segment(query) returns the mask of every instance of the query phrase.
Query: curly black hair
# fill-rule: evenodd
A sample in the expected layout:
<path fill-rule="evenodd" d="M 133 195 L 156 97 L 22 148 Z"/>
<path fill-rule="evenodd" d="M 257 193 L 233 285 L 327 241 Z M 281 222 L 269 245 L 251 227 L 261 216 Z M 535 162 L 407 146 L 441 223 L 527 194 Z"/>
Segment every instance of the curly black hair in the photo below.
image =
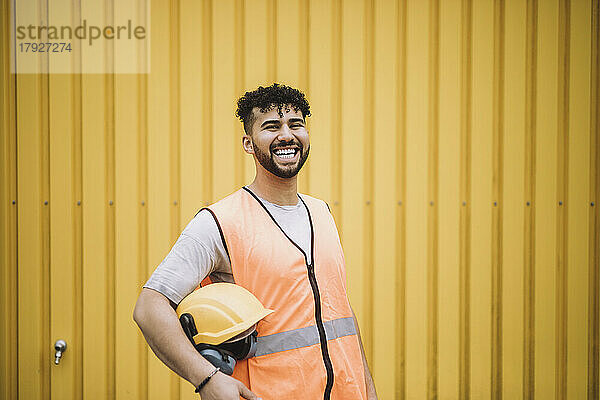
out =
<path fill-rule="evenodd" d="M 246 134 L 250 135 L 252 127 L 255 117 L 252 111 L 255 107 L 259 108 L 261 112 L 266 112 L 276 107 L 280 116 L 283 117 L 283 106 L 290 106 L 296 111 L 301 111 L 304 118 L 311 116 L 309 104 L 304 94 L 299 90 L 282 84 L 275 83 L 267 87 L 259 86 L 256 90 L 247 92 L 243 96 L 238 99 L 236 115 L 243 124 Z"/>

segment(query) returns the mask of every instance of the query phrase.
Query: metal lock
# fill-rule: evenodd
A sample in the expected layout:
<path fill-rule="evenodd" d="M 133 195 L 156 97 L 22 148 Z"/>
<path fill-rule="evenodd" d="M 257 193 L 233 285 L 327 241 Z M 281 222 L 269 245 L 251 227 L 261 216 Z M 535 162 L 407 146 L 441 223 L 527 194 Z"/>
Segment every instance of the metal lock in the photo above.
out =
<path fill-rule="evenodd" d="M 56 341 L 54 345 L 55 351 L 55 360 L 53 364 L 58 365 L 63 354 L 66 350 L 67 346 L 66 342 L 61 339 Z"/>

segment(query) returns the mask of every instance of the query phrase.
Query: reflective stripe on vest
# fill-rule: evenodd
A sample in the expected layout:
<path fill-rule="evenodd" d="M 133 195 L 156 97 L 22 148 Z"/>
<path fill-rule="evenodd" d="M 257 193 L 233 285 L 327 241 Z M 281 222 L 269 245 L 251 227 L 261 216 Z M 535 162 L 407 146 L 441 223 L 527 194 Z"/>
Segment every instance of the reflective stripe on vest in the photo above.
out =
<path fill-rule="evenodd" d="M 316 325 L 297 329 L 289 331 L 278 333 L 257 338 L 257 350 L 255 356 L 257 357 L 283 351 L 291 350 L 314 345 L 321 343 Z M 324 322 L 324 326 L 328 342 L 329 341 L 342 337 L 356 334 L 353 317 L 348 317 Z"/>

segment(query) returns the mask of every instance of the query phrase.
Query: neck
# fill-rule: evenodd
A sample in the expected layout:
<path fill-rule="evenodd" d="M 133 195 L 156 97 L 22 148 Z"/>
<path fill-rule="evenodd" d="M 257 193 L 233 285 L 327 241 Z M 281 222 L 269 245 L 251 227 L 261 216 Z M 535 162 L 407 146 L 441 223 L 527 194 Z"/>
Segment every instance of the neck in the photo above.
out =
<path fill-rule="evenodd" d="M 257 170 L 256 176 L 253 182 L 247 187 L 257 195 L 273 204 L 282 205 L 295 205 L 298 203 L 297 190 L 297 176 L 290 178 L 280 178 L 266 171 L 261 171 L 261 173 Z"/>

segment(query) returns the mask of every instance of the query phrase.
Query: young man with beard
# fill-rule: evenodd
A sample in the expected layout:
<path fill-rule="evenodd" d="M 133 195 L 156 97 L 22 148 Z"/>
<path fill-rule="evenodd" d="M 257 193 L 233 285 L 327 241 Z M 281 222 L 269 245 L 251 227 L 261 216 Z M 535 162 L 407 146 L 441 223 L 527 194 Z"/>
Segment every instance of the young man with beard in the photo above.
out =
<path fill-rule="evenodd" d="M 243 123 L 245 134 L 242 139 L 243 151 L 254 156 L 256 175 L 253 182 L 196 214 L 142 290 L 134 311 L 134 317 L 150 346 L 160 359 L 175 372 L 196 386 L 211 376 L 199 392 L 204 400 L 237 400 L 240 396 L 246 399 L 333 399 L 337 400 L 376 399 L 375 387 L 364 355 L 357 322 L 347 298 L 344 258 L 334 220 L 325 202 L 297 192 L 297 175 L 308 157 L 310 145 L 306 122 L 311 110 L 304 94 L 287 86 L 275 84 L 246 93 L 239 99 L 237 115 Z M 231 282 L 242 286 L 254 294 L 265 307 L 275 311 L 257 324 L 258 339 L 256 356 L 237 363 L 232 377 L 219 372 L 196 351 L 182 331 L 173 308 L 207 276 L 214 282 Z"/>

